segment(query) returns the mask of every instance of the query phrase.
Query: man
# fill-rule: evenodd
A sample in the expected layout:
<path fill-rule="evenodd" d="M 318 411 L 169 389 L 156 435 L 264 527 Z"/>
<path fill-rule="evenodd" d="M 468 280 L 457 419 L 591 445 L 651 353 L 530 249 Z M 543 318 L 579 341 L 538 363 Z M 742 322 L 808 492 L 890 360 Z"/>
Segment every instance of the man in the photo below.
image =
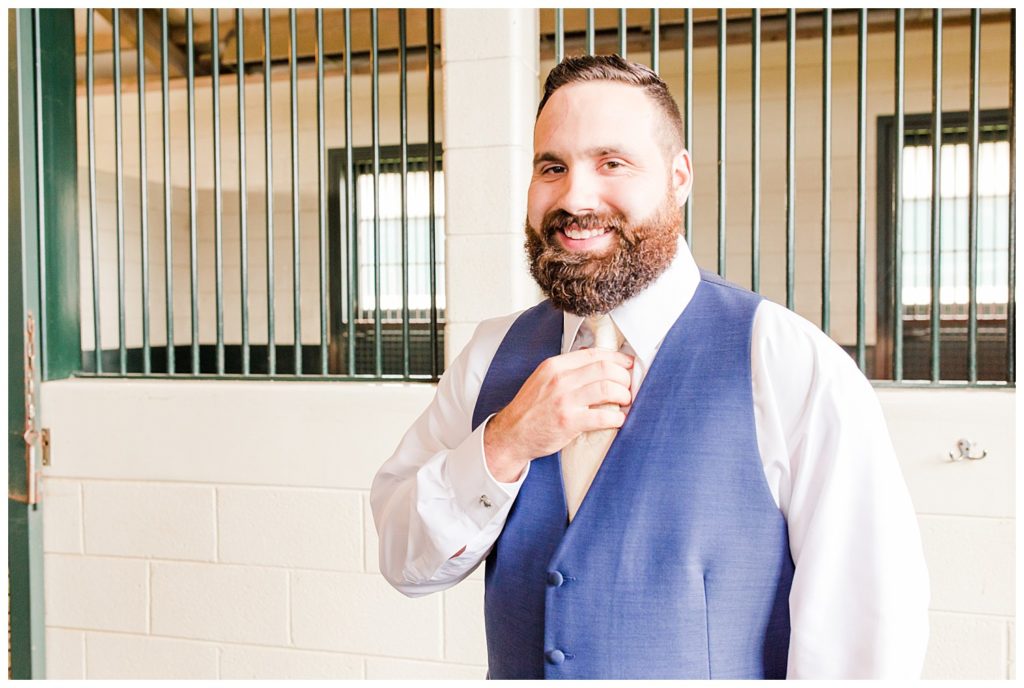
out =
<path fill-rule="evenodd" d="M 380 539 L 380 570 L 396 588 L 410 597 L 448 588 L 464 578 L 486 557 L 485 611 L 490 678 L 658 678 L 917 677 L 927 642 L 928 583 L 916 520 L 873 390 L 846 354 L 810 323 L 781 307 L 697 269 L 679 233 L 681 211 L 693 181 L 690 157 L 682 146 L 680 114 L 664 83 L 652 71 L 614 56 L 569 58 L 550 72 L 536 121 L 526 234 L 531 270 L 549 300 L 521 313 L 484 322 L 438 384 L 437 395 L 375 477 L 370 499 Z"/>

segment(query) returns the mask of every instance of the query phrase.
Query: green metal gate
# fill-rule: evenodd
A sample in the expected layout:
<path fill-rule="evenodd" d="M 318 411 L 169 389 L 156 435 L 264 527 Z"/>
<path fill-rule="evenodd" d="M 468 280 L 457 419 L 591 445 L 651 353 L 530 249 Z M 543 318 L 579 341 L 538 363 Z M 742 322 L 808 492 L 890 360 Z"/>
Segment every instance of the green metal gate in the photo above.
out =
<path fill-rule="evenodd" d="M 435 10 L 79 10 L 84 15 L 86 130 L 88 139 L 90 276 L 82 284 L 87 312 L 83 374 L 122 377 L 135 375 L 251 379 L 389 379 L 437 381 L 443 366 L 443 210 L 434 203 L 440 189 L 441 151 L 434 125 L 439 47 Z M 112 28 L 112 78 L 99 79 L 98 42 L 100 26 Z M 384 120 L 395 125 L 393 165 L 382 158 Z M 114 217 L 101 217 L 102 195 L 113 191 Z M 113 152 L 114 179 L 99 179 L 98 170 Z M 94 110 L 113 99 L 112 125 Z M 122 74 L 122 62 L 133 54 L 146 56 L 131 69 Z M 434 150 L 411 167 L 411 149 Z M 236 98 L 232 116 L 220 95 L 230 90 Z M 411 222 L 411 205 L 426 206 L 419 223 Z M 107 299 L 113 285 L 101 283 L 106 272 L 116 284 L 116 299 Z M 400 185 L 400 193 L 385 197 L 384 185 Z M 136 202 L 138 222 L 128 217 L 127 204 Z M 143 305 L 134 315 L 126 310 L 139 296 Z M 156 174 L 148 168 L 151 156 L 162 161 Z M 184 92 L 188 109 L 174 117 Z M 315 160 L 301 158 L 302 150 L 315 149 Z M 286 119 L 273 106 L 288 103 Z M 237 173 L 222 161 L 237 158 Z M 128 125 L 131 116 L 139 119 L 137 132 Z M 315 190 L 315 204 L 301 198 Z M 398 106 L 381 106 L 385 95 Z M 418 310 L 410 301 L 430 301 Z M 202 255 L 210 242 L 213 256 Z"/>

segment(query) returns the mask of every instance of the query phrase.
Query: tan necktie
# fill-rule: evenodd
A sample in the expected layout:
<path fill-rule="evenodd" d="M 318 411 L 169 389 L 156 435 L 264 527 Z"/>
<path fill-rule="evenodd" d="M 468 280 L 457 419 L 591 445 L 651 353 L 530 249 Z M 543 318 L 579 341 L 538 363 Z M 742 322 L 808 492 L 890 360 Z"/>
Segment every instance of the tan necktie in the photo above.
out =
<path fill-rule="evenodd" d="M 583 433 L 561 450 L 561 463 L 569 520 L 573 519 L 595 476 L 617 432 L 616 428 L 608 428 Z M 624 339 L 618 329 L 607 314 L 588 317 L 582 327 L 588 329 L 594 335 L 594 348 L 617 351 L 621 348 Z M 607 408 L 619 409 L 619 405 L 607 404 Z M 588 333 L 581 331 L 581 337 Z"/>

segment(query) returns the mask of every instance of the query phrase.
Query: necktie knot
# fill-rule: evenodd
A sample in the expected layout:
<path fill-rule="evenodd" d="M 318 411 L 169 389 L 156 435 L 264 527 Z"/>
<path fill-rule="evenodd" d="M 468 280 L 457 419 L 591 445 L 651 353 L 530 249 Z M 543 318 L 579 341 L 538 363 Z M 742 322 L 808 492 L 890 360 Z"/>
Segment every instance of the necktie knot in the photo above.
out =
<path fill-rule="evenodd" d="M 607 313 L 587 317 L 585 321 L 594 338 L 594 347 L 601 349 L 613 351 L 618 351 L 621 347 L 624 341 L 623 336 Z"/>

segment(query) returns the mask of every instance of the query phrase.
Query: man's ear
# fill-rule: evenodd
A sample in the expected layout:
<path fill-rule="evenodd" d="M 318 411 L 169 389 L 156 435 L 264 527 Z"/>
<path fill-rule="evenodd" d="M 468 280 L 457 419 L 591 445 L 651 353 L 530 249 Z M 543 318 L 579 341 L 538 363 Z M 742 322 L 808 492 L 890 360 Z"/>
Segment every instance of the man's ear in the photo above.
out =
<path fill-rule="evenodd" d="M 692 188 L 692 180 L 693 174 L 691 161 L 689 152 L 684 148 L 679 151 L 673 159 L 670 170 L 672 185 L 678 207 L 682 207 L 686 203 Z"/>

